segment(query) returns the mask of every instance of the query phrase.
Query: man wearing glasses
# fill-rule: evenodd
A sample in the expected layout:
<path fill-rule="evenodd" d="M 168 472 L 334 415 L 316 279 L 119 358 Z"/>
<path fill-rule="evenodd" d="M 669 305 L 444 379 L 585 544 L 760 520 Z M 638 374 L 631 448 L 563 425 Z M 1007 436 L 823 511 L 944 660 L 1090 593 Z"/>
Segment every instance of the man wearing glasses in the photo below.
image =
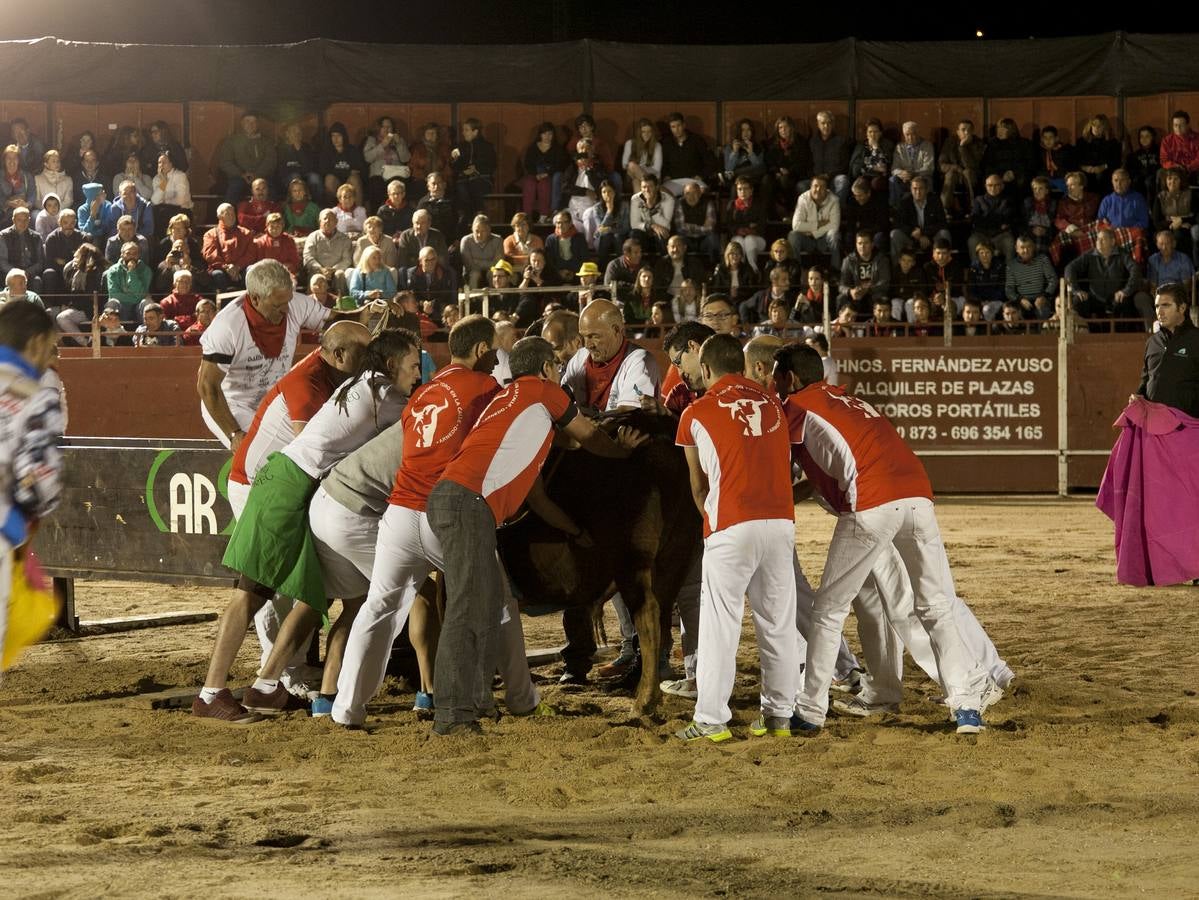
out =
<path fill-rule="evenodd" d="M 726 296 L 722 294 L 712 294 L 704 302 L 701 307 L 699 321 L 711 328 L 716 334 L 728 334 L 739 338 L 744 336 L 736 310 Z"/>

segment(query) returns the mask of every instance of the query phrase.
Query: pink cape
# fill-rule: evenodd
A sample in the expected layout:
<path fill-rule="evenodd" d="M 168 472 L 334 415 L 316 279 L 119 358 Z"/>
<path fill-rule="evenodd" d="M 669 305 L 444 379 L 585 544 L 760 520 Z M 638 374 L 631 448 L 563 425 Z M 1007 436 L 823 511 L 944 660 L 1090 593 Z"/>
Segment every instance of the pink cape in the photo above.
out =
<path fill-rule="evenodd" d="M 1199 577 L 1199 421 L 1169 406 L 1138 398 L 1127 407 L 1113 425 L 1121 430 L 1107 466 L 1095 505 L 1114 522 L 1118 583 L 1136 586 L 1171 585 L 1189 582 Z"/>

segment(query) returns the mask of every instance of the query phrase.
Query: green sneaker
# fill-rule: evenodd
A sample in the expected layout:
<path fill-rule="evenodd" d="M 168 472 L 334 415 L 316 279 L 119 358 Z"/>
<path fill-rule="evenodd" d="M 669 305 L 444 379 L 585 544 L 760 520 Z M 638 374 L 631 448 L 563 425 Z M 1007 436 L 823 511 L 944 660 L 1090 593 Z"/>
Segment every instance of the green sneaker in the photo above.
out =
<path fill-rule="evenodd" d="M 688 742 L 704 739 L 717 743 L 731 739 L 733 735 L 726 725 L 703 724 L 693 721 L 683 730 L 676 732 L 676 737 Z"/>
<path fill-rule="evenodd" d="M 556 709 L 544 701 L 540 701 L 537 706 L 527 712 L 519 713 L 512 713 L 513 716 L 523 718 L 546 717 L 554 717 L 558 715 Z"/>
<path fill-rule="evenodd" d="M 789 737 L 793 736 L 789 717 L 780 717 L 760 715 L 749 727 L 750 734 L 754 736 Z"/>

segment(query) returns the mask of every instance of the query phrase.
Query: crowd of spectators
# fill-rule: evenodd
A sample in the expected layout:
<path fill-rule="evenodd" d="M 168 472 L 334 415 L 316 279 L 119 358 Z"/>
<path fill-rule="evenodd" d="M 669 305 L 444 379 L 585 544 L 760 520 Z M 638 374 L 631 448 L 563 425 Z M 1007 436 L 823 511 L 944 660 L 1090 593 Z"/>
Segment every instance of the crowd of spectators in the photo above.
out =
<path fill-rule="evenodd" d="M 0 269 L 6 286 L 0 301 L 24 298 L 50 307 L 70 339 L 86 343 L 93 319 L 92 292 L 102 293 L 107 323 L 116 315 L 134 345 L 193 343 L 202 295 L 239 290 L 247 267 L 259 259 L 276 258 L 292 273 L 298 287 L 332 304 L 345 297 L 358 304 L 410 291 L 433 330 L 464 287 L 481 292 L 469 304 L 524 327 L 552 307 L 575 308 L 600 295 L 617 301 L 630 324 L 665 324 L 696 317 L 706 295 L 725 294 L 746 332 L 816 326 L 828 290 L 836 335 L 1036 330 L 1061 318 L 1060 284 L 1068 284 L 1074 311 L 1085 320 L 1152 320 L 1154 288 L 1168 282 L 1193 283 L 1199 234 L 1192 189 L 1199 171 L 1199 139 L 1185 111 L 1174 112 L 1166 137 L 1145 125 L 1126 154 L 1104 115 L 1092 117 L 1073 146 L 1049 123 L 1027 141 L 1011 119 L 1001 119 L 989 137 L 963 119 L 938 147 L 910 121 L 892 139 L 877 119 L 866 123 L 862 142 L 837 134 L 831 111 L 815 115 L 810 139 L 785 115 L 763 136 L 748 118 L 735 123 L 729 143 L 712 147 L 676 112 L 661 126 L 641 118 L 620 151 L 604 144 L 590 115 L 580 113 L 569 136 L 547 121 L 538 127 L 515 182 L 504 182 L 480 120 L 465 119 L 456 142 L 439 123 L 427 123 L 410 146 L 387 115 L 374 122 L 360 145 L 338 121 L 312 146 L 294 123 L 271 140 L 248 111 L 220 149 L 216 163 L 223 179 L 212 225 L 196 221 L 187 152 L 164 122 L 117 129 L 103 154 L 89 131 L 62 149 L 45 147 L 23 119 L 10 122 L 11 143 L 0 151 Z M 507 222 L 493 223 L 485 212 L 490 194 L 517 189 L 521 210 Z"/>

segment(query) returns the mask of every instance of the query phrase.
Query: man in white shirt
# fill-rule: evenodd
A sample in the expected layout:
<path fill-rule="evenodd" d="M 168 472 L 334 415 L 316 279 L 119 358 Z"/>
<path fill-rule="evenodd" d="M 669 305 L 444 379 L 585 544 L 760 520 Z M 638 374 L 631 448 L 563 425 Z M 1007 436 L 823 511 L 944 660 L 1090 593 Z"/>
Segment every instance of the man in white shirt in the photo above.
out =
<path fill-rule="evenodd" d="M 803 253 L 822 252 L 830 254 L 832 267 L 838 270 L 840 266 L 840 231 L 841 215 L 840 204 L 836 196 L 829 190 L 827 176 L 817 174 L 812 180 L 809 189 L 799 196 L 792 220 L 792 230 L 788 236 L 788 241 L 796 259 L 802 259 Z"/>
<path fill-rule="evenodd" d="M 561 384 L 571 392 L 577 405 L 598 412 L 640 408 L 642 396 L 657 398 L 661 381 L 661 374 L 655 358 L 644 349 L 628 341 L 625 335 L 623 317 L 619 308 L 608 300 L 593 300 L 579 318 L 579 333 L 584 345 L 568 362 Z"/>
<path fill-rule="evenodd" d="M 639 193 L 633 196 L 630 205 L 630 225 L 632 236 L 639 240 L 645 252 L 656 253 L 665 252 L 667 241 L 670 237 L 674 214 L 674 197 L 660 190 L 659 177 L 648 172 L 641 180 Z"/>

